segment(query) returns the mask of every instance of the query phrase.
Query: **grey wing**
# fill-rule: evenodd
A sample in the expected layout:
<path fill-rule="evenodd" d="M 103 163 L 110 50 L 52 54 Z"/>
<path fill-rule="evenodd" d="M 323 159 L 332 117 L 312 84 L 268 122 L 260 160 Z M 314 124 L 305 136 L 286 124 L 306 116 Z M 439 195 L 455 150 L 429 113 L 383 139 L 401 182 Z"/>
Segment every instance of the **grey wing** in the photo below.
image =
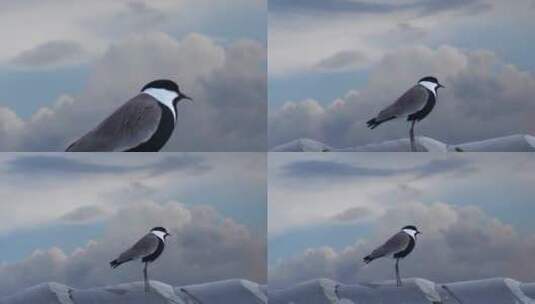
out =
<path fill-rule="evenodd" d="M 420 85 L 416 85 L 410 89 L 406 92 L 391 105 L 386 108 L 380 112 L 377 118 L 380 121 L 394 117 L 402 117 L 407 116 L 416 112 L 422 109 L 425 105 L 429 96 L 428 90 L 424 87 Z"/>
<path fill-rule="evenodd" d="M 393 236 L 388 240 L 381 246 L 377 248 L 372 252 L 370 256 L 375 259 L 380 257 L 392 255 L 393 254 L 403 250 L 407 247 L 411 239 L 409 235 L 403 232 L 399 232 Z"/>
<path fill-rule="evenodd" d="M 126 261 L 138 259 L 149 255 L 153 253 L 157 250 L 159 243 L 159 238 L 150 232 L 141 239 L 129 249 L 122 253 L 117 260 L 120 263 L 126 262 Z"/>
<path fill-rule="evenodd" d="M 157 130 L 162 114 L 159 104 L 152 96 L 142 93 L 133 98 L 118 109 L 94 129 L 69 146 L 66 151 L 75 152 L 106 151 L 124 151 L 135 147 L 149 140 L 153 133 Z"/>

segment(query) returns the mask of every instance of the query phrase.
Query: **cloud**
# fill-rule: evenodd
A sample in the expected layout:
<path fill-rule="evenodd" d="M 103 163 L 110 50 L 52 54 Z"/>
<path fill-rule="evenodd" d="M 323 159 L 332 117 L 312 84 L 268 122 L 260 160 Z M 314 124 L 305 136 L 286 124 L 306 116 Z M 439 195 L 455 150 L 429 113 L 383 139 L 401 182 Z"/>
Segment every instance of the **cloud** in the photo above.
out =
<path fill-rule="evenodd" d="M 40 249 L 24 260 L 16 263 L 0 265 L 0 296 L 7 295 L 42 282 L 55 281 L 75 287 L 84 288 L 142 280 L 142 264 L 134 262 L 128 263 L 113 271 L 107 263 L 128 247 L 151 228 L 155 226 L 165 226 L 173 236 L 168 242 L 165 251 L 158 261 L 151 265 L 149 272 L 151 279 L 161 280 L 174 285 L 180 285 L 232 278 L 243 278 L 265 283 L 266 278 L 265 259 L 265 239 L 253 234 L 244 226 L 222 216 L 209 207 L 200 207 L 187 208 L 177 203 L 159 204 L 149 202 L 133 204 L 117 211 L 110 221 L 103 237 L 90 242 L 68 254 L 59 248 Z"/>
<path fill-rule="evenodd" d="M 368 84 L 357 93 L 351 92 L 325 106 L 316 100 L 290 101 L 280 108 L 270 113 L 270 147 L 301 137 L 306 137 L 321 141 L 333 146 L 355 146 L 408 136 L 408 128 L 400 127 L 405 125 L 401 120 L 391 122 L 372 131 L 365 128 L 365 122 L 398 97 L 424 75 L 436 75 L 448 88 L 440 91 L 437 106 L 427 119 L 421 122 L 416 129 L 417 135 L 425 135 L 448 143 L 459 143 L 518 133 L 535 133 L 535 126 L 532 122 L 531 115 L 535 110 L 532 100 L 535 95 L 535 76 L 501 60 L 497 55 L 489 51 L 465 51 L 449 46 L 443 46 L 438 48 L 418 47 L 403 48 L 389 53 L 371 70 Z"/>
<path fill-rule="evenodd" d="M 172 172 L 185 171 L 196 175 L 204 173 L 210 170 L 211 166 L 206 163 L 206 159 L 198 155 L 184 154 L 179 155 L 172 155 L 161 158 L 154 162 L 141 165 L 129 166 L 131 165 L 119 165 L 95 163 L 82 158 L 72 158 L 63 156 L 49 155 L 32 155 L 20 156 L 6 162 L 6 168 L 8 173 L 13 174 L 19 174 L 24 176 L 58 174 L 74 175 L 85 174 L 122 174 L 130 172 L 147 172 L 148 175 L 154 176 L 161 175 Z"/>
<path fill-rule="evenodd" d="M 64 65 L 79 63 L 87 58 L 88 54 L 80 44 L 74 41 L 56 40 L 58 41 L 50 41 L 39 45 L 34 48 L 22 52 L 10 61 L 11 64 L 17 67 L 30 69 L 35 68 L 52 68 Z"/>
<path fill-rule="evenodd" d="M 317 68 L 321 70 L 350 70 L 360 66 L 368 61 L 368 60 L 365 54 L 357 50 L 347 50 L 345 51 L 341 51 L 327 58 L 323 59 L 317 64 Z"/>
<path fill-rule="evenodd" d="M 72 211 L 67 213 L 60 217 L 60 220 L 69 223 L 84 223 L 92 221 L 101 218 L 107 214 L 106 210 L 99 206 L 82 206 Z"/>
<path fill-rule="evenodd" d="M 345 210 L 339 213 L 332 217 L 333 221 L 344 222 L 351 222 L 360 220 L 372 214 L 372 212 L 367 208 L 359 206 L 360 207 L 353 207 Z"/>
<path fill-rule="evenodd" d="M 32 151 L 63 151 L 69 143 L 90 130 L 124 102 L 138 93 L 141 87 L 153 79 L 168 78 L 176 81 L 186 93 L 194 97 L 195 103 L 180 103 L 178 111 L 178 126 L 166 147 L 166 151 L 264 151 L 266 135 L 266 95 L 265 48 L 255 41 L 237 41 L 226 47 L 218 45 L 208 37 L 198 34 L 190 34 L 179 42 L 165 33 L 154 32 L 129 36 L 111 46 L 91 68 L 91 74 L 85 90 L 76 96 L 62 96 L 53 106 L 41 108 L 28 119 L 23 119 L 13 115 L 13 111 L 5 108 L 0 111 L 0 134 L 6 135 L 0 139 L 1 150 Z"/>
<path fill-rule="evenodd" d="M 376 260 L 365 268 L 361 261 L 363 257 L 406 224 L 416 224 L 423 232 L 413 253 L 401 262 L 401 272 L 404 277 L 421 277 L 440 282 L 478 279 L 496 276 L 505 276 L 527 281 L 534 280 L 534 268 L 531 258 L 535 252 L 533 242 L 535 235 L 520 235 L 511 227 L 491 217 L 480 209 L 472 206 L 456 207 L 442 203 L 427 204 L 415 203 L 407 203 L 390 208 L 377 222 L 382 224 L 376 226 L 373 234 L 368 240 L 361 240 L 339 251 L 329 247 L 311 248 L 296 256 L 279 261 L 270 271 L 270 284 L 281 286 L 320 277 L 326 277 L 348 283 L 358 281 L 389 280 L 393 278 L 393 262 L 388 259 Z"/>
<path fill-rule="evenodd" d="M 417 178 L 429 177 L 450 172 L 462 173 L 463 174 L 469 173 L 475 170 L 471 165 L 470 161 L 460 158 L 448 158 L 446 159 L 433 159 L 426 163 L 409 168 L 393 169 L 366 167 L 352 164 L 326 160 L 308 160 L 296 161 L 286 164 L 282 169 L 284 175 L 296 178 L 322 178 L 373 177 L 386 177 L 391 176 L 412 174 Z"/>
<path fill-rule="evenodd" d="M 279 11 L 305 12 L 310 11 L 317 13 L 358 13 L 387 14 L 401 11 L 414 10 L 420 11 L 421 14 L 430 15 L 446 11 L 465 10 L 474 13 L 484 9 L 490 9 L 490 4 L 480 0 L 472 0 L 468 1 L 458 0 L 452 0 L 444 1 L 436 0 L 402 1 L 366 1 L 344 0 L 330 0 L 326 1 L 316 0 L 309 1 L 303 0 L 286 1 L 282 0 L 275 0 L 270 2 L 270 8 Z"/>

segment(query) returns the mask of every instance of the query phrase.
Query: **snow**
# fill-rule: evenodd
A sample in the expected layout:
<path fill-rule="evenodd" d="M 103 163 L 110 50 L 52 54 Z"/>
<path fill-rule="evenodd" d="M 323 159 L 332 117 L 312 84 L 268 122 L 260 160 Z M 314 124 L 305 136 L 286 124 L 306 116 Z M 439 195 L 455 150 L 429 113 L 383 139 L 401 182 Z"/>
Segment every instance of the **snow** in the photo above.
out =
<path fill-rule="evenodd" d="M 273 152 L 324 152 L 331 151 L 332 148 L 324 144 L 314 140 L 305 138 L 301 138 L 303 139 L 298 139 L 282 145 L 276 147 L 271 150 Z"/>
<path fill-rule="evenodd" d="M 456 144 L 448 144 L 432 138 L 421 136 L 415 138 L 417 151 L 422 152 L 521 152 L 530 152 L 535 151 L 535 137 L 530 135 L 523 135 L 519 134 L 478 141 Z M 275 152 L 410 152 L 410 142 L 408 138 L 392 140 L 353 147 L 337 148 L 331 147 L 323 143 L 310 139 L 302 138 L 275 147 L 270 151 Z"/>
<path fill-rule="evenodd" d="M 482 152 L 486 151 L 491 152 L 528 152 L 535 151 L 535 137 L 528 135 L 513 135 L 509 136 L 462 144 L 451 146 L 449 150 L 455 151 L 459 149 L 466 152 Z"/>
<path fill-rule="evenodd" d="M 104 304 L 108 303 L 119 304 L 169 304 L 200 304 L 223 303 L 244 304 L 248 303 L 255 304 L 267 303 L 267 296 L 262 287 L 253 282 L 238 279 L 187 286 L 176 287 L 157 281 L 150 281 L 151 293 L 144 292 L 144 282 L 136 282 L 98 288 L 84 289 L 76 289 L 56 283 L 44 283 L 20 292 L 14 295 L 0 299 L 0 304 L 21 304 L 25 303 L 40 304 Z"/>
<path fill-rule="evenodd" d="M 526 284 L 507 278 L 499 278 L 439 284 L 420 278 L 404 279 L 402 287 L 397 287 L 394 281 L 389 281 L 377 283 L 361 283 L 353 285 L 344 285 L 331 280 L 321 279 L 310 281 L 288 288 L 269 291 L 270 303 L 281 304 L 329 304 L 333 303 L 342 304 L 464 304 L 534 304 L 535 300 L 532 297 L 535 290 L 535 285 L 530 283 Z"/>

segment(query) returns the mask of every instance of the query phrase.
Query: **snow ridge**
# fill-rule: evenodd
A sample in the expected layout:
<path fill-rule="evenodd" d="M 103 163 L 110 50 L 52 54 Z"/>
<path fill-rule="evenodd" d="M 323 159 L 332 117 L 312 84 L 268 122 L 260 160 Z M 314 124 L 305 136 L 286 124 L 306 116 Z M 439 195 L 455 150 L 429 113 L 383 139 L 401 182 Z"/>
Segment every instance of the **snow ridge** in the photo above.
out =
<path fill-rule="evenodd" d="M 150 281 L 151 291 L 146 294 L 143 282 L 136 282 L 98 288 L 84 289 L 76 289 L 57 283 L 44 283 L 20 292 L 12 296 L 0 298 L 0 304 L 109 304 L 198 304 L 213 304 L 220 303 L 245 304 L 267 304 L 267 296 L 258 284 L 249 281 L 236 279 L 195 285 L 176 287 L 157 281 Z"/>
<path fill-rule="evenodd" d="M 417 151 L 422 152 L 531 152 L 535 151 L 535 136 L 518 134 L 478 141 L 456 144 L 448 144 L 429 137 L 420 136 L 415 138 Z M 410 152 L 410 143 L 409 139 L 405 138 L 393 140 L 353 147 L 337 148 L 331 147 L 325 144 L 311 139 L 301 138 L 272 148 L 271 152 Z"/>
<path fill-rule="evenodd" d="M 319 279 L 306 282 L 285 289 L 270 290 L 269 295 L 270 304 L 388 304 L 535 304 L 535 299 L 528 296 L 533 290 L 533 284 L 524 284 L 509 278 L 498 278 L 441 284 L 437 284 L 431 281 L 419 278 L 403 279 L 403 287 L 396 287 L 395 280 L 376 283 L 363 283 L 352 285 L 345 285 L 326 279 Z"/>

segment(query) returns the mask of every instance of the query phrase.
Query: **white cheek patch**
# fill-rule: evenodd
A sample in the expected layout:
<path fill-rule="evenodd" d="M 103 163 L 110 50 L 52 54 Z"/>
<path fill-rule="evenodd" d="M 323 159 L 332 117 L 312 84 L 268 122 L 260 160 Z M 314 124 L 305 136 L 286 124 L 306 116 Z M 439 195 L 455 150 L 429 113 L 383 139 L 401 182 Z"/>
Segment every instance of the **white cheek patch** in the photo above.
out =
<path fill-rule="evenodd" d="M 145 90 L 142 92 L 151 96 L 167 107 L 172 111 L 174 119 L 176 120 L 177 115 L 173 104 L 173 100 L 179 95 L 175 92 L 164 89 L 152 88 L 150 88 Z"/>
<path fill-rule="evenodd" d="M 151 232 L 163 241 L 165 241 L 165 237 L 166 233 L 159 231 L 153 231 Z"/>
<path fill-rule="evenodd" d="M 436 89 L 438 85 L 436 83 L 425 81 L 421 81 L 423 82 L 419 82 L 419 84 L 425 87 L 431 91 L 432 91 L 436 98 L 437 94 Z"/>
<path fill-rule="evenodd" d="M 415 238 L 416 233 L 417 232 L 411 229 L 403 229 L 403 233 L 404 232 L 408 234 L 413 238 Z"/>

